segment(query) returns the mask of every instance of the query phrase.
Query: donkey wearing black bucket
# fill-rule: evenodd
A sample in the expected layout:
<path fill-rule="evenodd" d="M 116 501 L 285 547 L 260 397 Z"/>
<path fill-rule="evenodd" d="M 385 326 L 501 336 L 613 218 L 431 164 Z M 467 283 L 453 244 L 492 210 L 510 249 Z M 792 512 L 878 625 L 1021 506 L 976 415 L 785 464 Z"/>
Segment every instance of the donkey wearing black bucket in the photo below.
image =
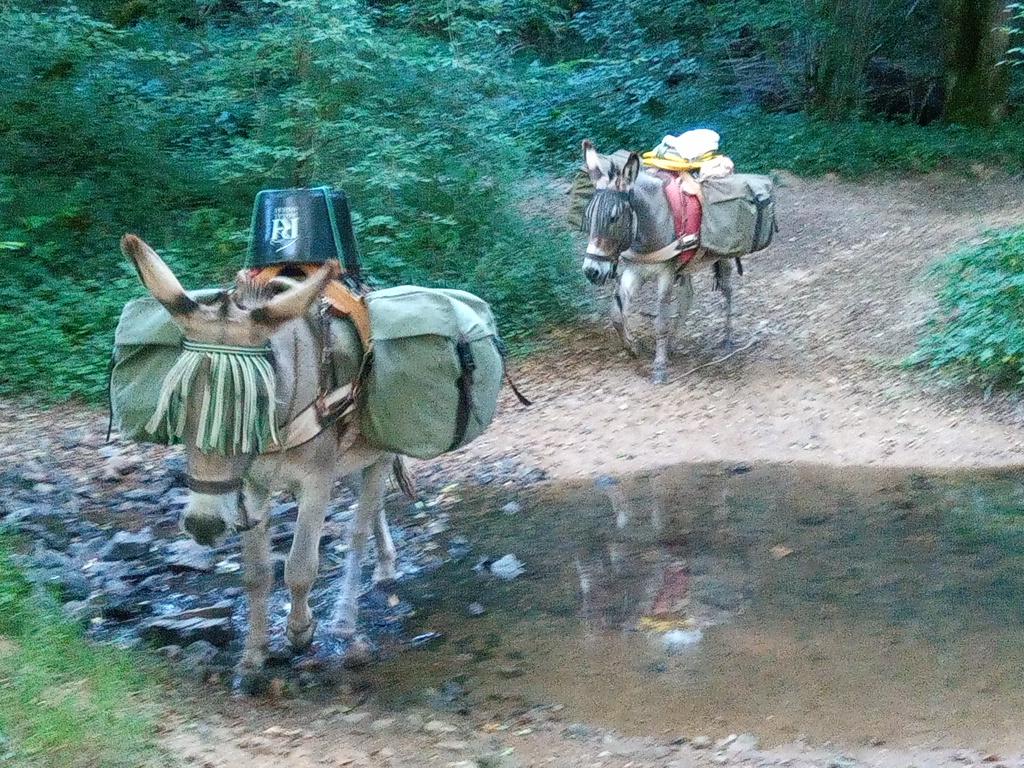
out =
<path fill-rule="evenodd" d="M 723 292 L 726 306 L 724 347 L 732 346 L 733 289 L 731 282 L 733 259 L 720 257 L 701 250 L 682 267 L 676 257 L 685 248 L 695 246 L 697 242 L 684 242 L 677 236 L 673 213 L 661 179 L 641 171 L 640 156 L 633 152 L 620 168 L 609 156 L 599 155 L 591 141 L 583 141 L 585 165 L 596 190 L 584 214 L 583 225 L 589 239 L 582 270 L 590 282 L 600 285 L 617 276 L 618 280 L 612 310 L 612 322 L 626 349 L 636 357 L 639 351 L 627 324 L 632 300 L 644 283 L 652 280 L 657 282 L 657 307 L 655 319 L 655 353 L 652 379 L 657 385 L 667 382 L 667 363 L 671 345 L 679 320 L 689 313 L 694 294 L 691 274 L 710 263 L 714 270 L 716 288 Z M 671 318 L 677 284 L 680 288 L 675 321 Z"/>
<path fill-rule="evenodd" d="M 190 499 L 181 524 L 201 544 L 210 544 L 229 531 L 241 532 L 245 584 L 250 606 L 249 627 L 241 663 L 243 675 L 261 670 L 266 658 L 269 600 L 274 577 L 268 528 L 270 499 L 277 490 L 295 493 L 299 507 L 293 542 L 285 567 L 285 581 L 292 595 L 286 633 L 292 647 L 302 650 L 311 643 L 315 626 L 308 599 L 320 563 L 317 547 L 335 480 L 361 470 L 362 484 L 357 511 L 352 521 L 344 577 L 329 628 L 338 637 L 354 633 L 358 604 L 361 560 L 371 529 L 375 526 L 378 560 L 375 581 L 394 579 L 396 554 L 383 511 L 383 485 L 393 469 L 406 489 L 409 485 L 396 456 L 372 446 L 359 434 L 358 425 L 323 419 L 324 411 L 318 411 L 318 427 L 294 440 L 292 430 L 321 398 L 319 370 L 324 343 L 302 319 L 338 269 L 332 261 L 303 283 L 283 282 L 276 288 L 256 286 L 241 273 L 236 287 L 199 302 L 188 296 L 168 266 L 138 237 L 126 234 L 121 245 L 149 292 L 168 311 L 185 336 L 182 353 L 165 379 L 152 429 L 162 422 L 185 445 Z"/>

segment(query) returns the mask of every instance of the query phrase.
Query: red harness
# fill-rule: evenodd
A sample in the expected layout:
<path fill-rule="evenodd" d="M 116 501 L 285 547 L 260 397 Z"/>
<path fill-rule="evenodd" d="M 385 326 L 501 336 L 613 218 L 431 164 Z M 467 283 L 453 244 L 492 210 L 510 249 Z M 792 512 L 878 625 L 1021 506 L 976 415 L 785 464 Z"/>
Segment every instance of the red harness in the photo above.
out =
<path fill-rule="evenodd" d="M 663 189 L 670 206 L 673 216 L 675 234 L 677 238 L 687 235 L 699 235 L 702 215 L 700 200 L 695 196 L 683 192 L 679 175 L 665 171 L 660 171 L 656 174 L 663 182 Z M 677 258 L 679 266 L 685 266 L 696 254 L 699 248 L 695 247 L 686 251 L 680 252 Z"/>

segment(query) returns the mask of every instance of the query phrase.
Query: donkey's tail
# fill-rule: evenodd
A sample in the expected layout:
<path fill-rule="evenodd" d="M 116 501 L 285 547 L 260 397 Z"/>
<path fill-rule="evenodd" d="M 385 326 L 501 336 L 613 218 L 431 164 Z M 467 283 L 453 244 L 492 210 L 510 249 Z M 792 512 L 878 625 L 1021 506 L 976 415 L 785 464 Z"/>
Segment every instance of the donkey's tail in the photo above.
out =
<path fill-rule="evenodd" d="M 417 490 L 414 478 L 409 473 L 401 456 L 395 456 L 392 468 L 395 479 L 399 487 L 406 496 L 412 500 L 417 500 Z"/>

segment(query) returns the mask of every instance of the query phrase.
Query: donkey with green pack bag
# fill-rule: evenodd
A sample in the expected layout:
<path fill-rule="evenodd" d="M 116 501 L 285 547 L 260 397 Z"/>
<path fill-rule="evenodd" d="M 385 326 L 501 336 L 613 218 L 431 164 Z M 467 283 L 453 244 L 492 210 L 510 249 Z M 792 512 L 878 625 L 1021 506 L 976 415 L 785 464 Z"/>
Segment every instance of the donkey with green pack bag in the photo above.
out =
<path fill-rule="evenodd" d="M 268 526 L 272 493 L 283 490 L 295 493 L 299 508 L 293 543 L 284 571 L 291 598 L 286 635 L 296 650 L 309 646 L 315 627 L 308 599 L 318 569 L 320 533 L 336 479 L 361 471 L 363 484 L 352 525 L 344 579 L 327 629 L 338 636 L 350 636 L 355 628 L 360 581 L 360 562 L 371 528 L 377 523 L 378 579 L 394 577 L 395 551 L 383 515 L 383 485 L 389 473 L 401 469 L 394 454 L 368 443 L 353 420 L 356 396 L 349 384 L 324 394 L 319 388 L 322 345 L 304 318 L 338 268 L 328 262 L 313 278 L 276 292 L 250 283 L 242 272 L 234 289 L 211 292 L 197 300 L 186 293 L 169 267 L 137 236 L 125 235 L 121 249 L 134 264 L 145 287 L 183 333 L 185 341 L 171 369 L 164 375 L 148 427 L 185 445 L 190 496 L 182 526 L 201 543 L 211 543 L 230 530 L 240 531 L 250 614 L 241 667 L 243 681 L 264 667 L 268 643 L 268 604 L 274 577 Z"/>
<path fill-rule="evenodd" d="M 295 495 L 300 509 L 284 575 L 292 599 L 286 633 L 291 646 L 301 651 L 311 643 L 315 627 L 308 599 L 317 572 L 320 535 L 335 480 L 361 471 L 362 491 L 351 525 L 343 580 L 327 631 L 338 637 L 352 636 L 356 627 L 362 556 L 373 528 L 379 557 L 374 582 L 396 578 L 396 555 L 383 510 L 383 484 L 392 471 L 407 494 L 412 489 L 399 455 L 429 458 L 462 446 L 484 431 L 493 417 L 504 372 L 502 349 L 489 307 L 479 299 L 463 292 L 404 287 L 377 292 L 368 302 L 374 333 L 368 351 L 349 320 L 328 317 L 314 305 L 338 267 L 332 260 L 302 283 L 280 277 L 261 285 L 243 270 L 233 288 L 186 293 L 168 266 L 140 238 L 126 234 L 121 244 L 151 295 L 127 304 L 116 332 L 111 381 L 112 420 L 125 438 L 185 446 L 190 499 L 181 524 L 198 542 L 209 544 L 230 531 L 240 532 L 251 618 L 240 668 L 243 687 L 253 688 L 266 657 L 269 598 L 273 584 L 268 525 L 271 495 L 281 490 Z"/>

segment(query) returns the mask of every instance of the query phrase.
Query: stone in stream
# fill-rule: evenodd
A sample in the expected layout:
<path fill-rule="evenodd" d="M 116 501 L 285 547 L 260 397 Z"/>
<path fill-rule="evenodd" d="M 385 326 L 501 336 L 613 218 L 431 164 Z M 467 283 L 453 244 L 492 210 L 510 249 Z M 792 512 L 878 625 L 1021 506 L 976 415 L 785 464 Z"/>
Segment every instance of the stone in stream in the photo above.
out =
<path fill-rule="evenodd" d="M 152 485 L 127 491 L 121 494 L 121 498 L 131 501 L 155 502 L 163 496 L 172 486 L 169 480 L 161 483 L 156 483 Z"/>
<path fill-rule="evenodd" d="M 164 462 L 164 468 L 166 472 L 175 483 L 180 484 L 184 483 L 187 473 L 187 461 L 184 455 L 178 454 L 167 457 Z"/>
<path fill-rule="evenodd" d="M 515 579 L 525 572 L 524 565 L 514 554 L 510 553 L 491 563 L 489 569 L 492 574 L 500 579 L 510 581 Z"/>
<path fill-rule="evenodd" d="M 234 631 L 229 618 L 185 618 L 161 617 L 147 621 L 142 625 L 141 634 L 144 639 L 159 646 L 174 645 L 188 646 L 197 641 L 205 641 L 220 648 L 231 642 L 234 637 Z"/>
<path fill-rule="evenodd" d="M 580 723 L 570 723 L 563 731 L 563 735 L 569 738 L 581 740 L 589 740 L 599 735 L 599 731 L 591 726 Z"/>
<path fill-rule="evenodd" d="M 603 749 L 612 755 L 620 757 L 653 761 L 662 760 L 670 755 L 673 750 L 665 745 L 652 745 L 643 739 L 622 737 L 606 733 L 602 740 Z"/>
<path fill-rule="evenodd" d="M 190 538 L 172 541 L 166 546 L 164 555 L 170 569 L 174 571 L 185 571 L 212 572 L 215 567 L 215 558 L 211 549 L 200 545 Z"/>
<path fill-rule="evenodd" d="M 73 622 L 84 623 L 90 622 L 101 617 L 103 611 L 102 607 L 98 602 L 91 600 L 86 600 L 82 601 L 72 601 L 65 603 L 62 607 L 62 611 L 65 616 Z"/>
<path fill-rule="evenodd" d="M 460 560 L 465 558 L 471 552 L 471 546 L 469 540 L 463 536 L 455 536 L 449 542 L 447 550 L 450 557 L 455 560 Z"/>
<path fill-rule="evenodd" d="M 109 456 L 104 463 L 104 467 L 102 473 L 103 480 L 110 482 L 118 482 L 134 470 L 141 466 L 142 461 L 138 457 L 115 453 Z"/>
<path fill-rule="evenodd" d="M 149 611 L 150 605 L 147 601 L 140 601 L 132 592 L 124 595 L 118 595 L 110 598 L 102 610 L 104 618 L 117 621 L 128 621 L 136 618 Z"/>
<path fill-rule="evenodd" d="M 506 515 L 518 515 L 522 510 L 522 505 L 516 501 L 510 501 L 501 508 L 502 513 Z"/>
<path fill-rule="evenodd" d="M 682 629 L 674 629 L 665 633 L 662 637 L 662 642 L 666 650 L 670 654 L 674 654 L 679 653 L 686 649 L 697 645 L 703 640 L 703 632 L 699 629 L 686 630 Z"/>
<path fill-rule="evenodd" d="M 203 640 L 197 640 L 181 650 L 181 657 L 183 662 L 190 667 L 196 667 L 209 665 L 213 662 L 219 652 L 218 648 L 210 642 Z"/>
<path fill-rule="evenodd" d="M 37 544 L 36 548 L 29 559 L 31 567 L 39 569 L 68 569 L 72 568 L 72 562 L 71 558 L 64 554 Z"/>
<path fill-rule="evenodd" d="M 114 536 L 100 552 L 100 559 L 107 561 L 137 559 L 145 556 L 156 539 L 148 527 L 137 533 L 122 531 L 118 532 Z"/>

